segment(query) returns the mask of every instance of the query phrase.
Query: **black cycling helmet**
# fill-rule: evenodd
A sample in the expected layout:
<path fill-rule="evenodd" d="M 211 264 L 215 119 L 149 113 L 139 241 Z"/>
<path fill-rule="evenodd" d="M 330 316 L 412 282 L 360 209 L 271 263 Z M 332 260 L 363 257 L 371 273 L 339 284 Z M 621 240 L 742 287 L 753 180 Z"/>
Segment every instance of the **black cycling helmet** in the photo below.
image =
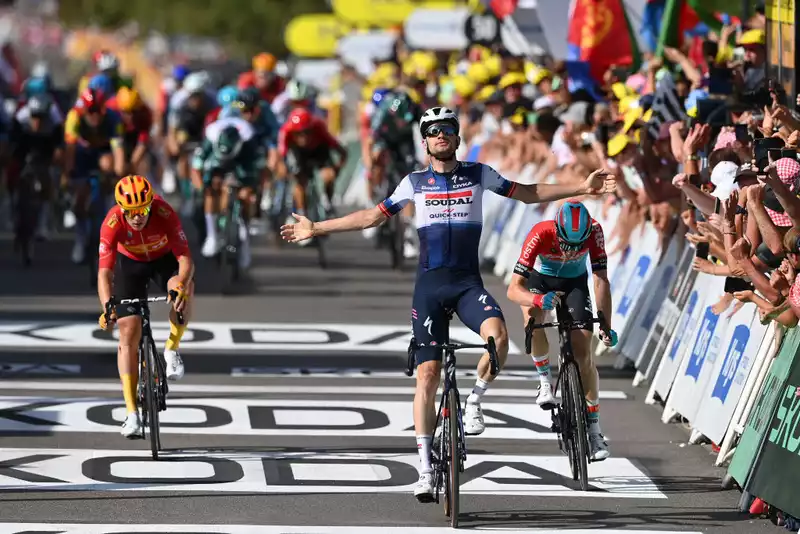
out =
<path fill-rule="evenodd" d="M 223 161 L 227 161 L 236 157 L 241 150 L 243 144 L 243 140 L 237 126 L 230 125 L 225 127 L 220 133 L 216 141 L 213 145 L 213 151 L 216 157 Z"/>
<path fill-rule="evenodd" d="M 31 115 L 35 117 L 44 117 L 49 115 L 52 104 L 52 99 L 49 94 L 45 93 L 34 95 L 28 100 L 27 107 Z"/>
<path fill-rule="evenodd" d="M 247 89 L 240 91 L 236 100 L 236 104 L 242 111 L 251 111 L 258 107 L 260 100 L 260 96 L 258 92 L 255 88 L 247 88 Z"/>

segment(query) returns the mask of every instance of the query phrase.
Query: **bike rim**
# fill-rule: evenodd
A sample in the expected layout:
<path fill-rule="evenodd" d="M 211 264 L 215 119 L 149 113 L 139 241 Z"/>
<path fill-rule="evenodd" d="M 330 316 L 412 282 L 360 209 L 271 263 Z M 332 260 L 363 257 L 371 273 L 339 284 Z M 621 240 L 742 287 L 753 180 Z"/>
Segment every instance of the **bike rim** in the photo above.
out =
<path fill-rule="evenodd" d="M 458 525 L 460 498 L 459 492 L 460 488 L 460 473 L 461 455 L 458 417 L 459 405 L 455 390 L 450 390 L 448 397 L 450 426 L 449 427 L 449 466 L 450 522 L 452 527 L 456 528 Z"/>
<path fill-rule="evenodd" d="M 588 487 L 588 441 L 583 392 L 576 364 L 573 362 L 568 366 L 568 370 L 570 386 L 569 390 L 571 398 L 572 412 L 571 417 L 574 422 L 573 432 L 575 445 L 574 452 L 577 478 L 583 491 L 587 491 Z"/>

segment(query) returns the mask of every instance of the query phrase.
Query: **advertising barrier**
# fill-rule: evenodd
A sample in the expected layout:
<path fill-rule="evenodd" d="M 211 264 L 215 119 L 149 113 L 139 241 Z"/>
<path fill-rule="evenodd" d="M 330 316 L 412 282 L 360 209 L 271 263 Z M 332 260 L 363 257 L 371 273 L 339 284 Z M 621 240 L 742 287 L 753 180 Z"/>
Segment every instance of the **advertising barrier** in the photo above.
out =
<path fill-rule="evenodd" d="M 755 304 L 722 301 L 725 279 L 692 270 L 695 251 L 680 234 L 673 237 L 662 251 L 663 236 L 647 221 L 633 232 L 629 245 L 621 248 L 614 230 L 622 206 L 603 206 L 603 201 L 586 200 L 590 214 L 602 224 L 607 239 L 608 269 L 614 307 L 611 326 L 621 335 L 616 351 L 620 360 L 633 362 L 637 370 L 634 386 L 647 382 L 650 388 L 645 402 L 654 403 L 658 399 L 664 404 L 663 423 L 680 414 L 692 426 L 692 444 L 704 436 L 720 447 L 716 465 L 730 461 L 728 474 L 750 493 L 793 515 L 800 516 L 800 493 L 795 482 L 800 478 L 800 358 L 795 357 L 800 347 L 800 331 L 792 327 L 784 337 L 785 329 L 776 323 L 762 324 Z M 508 281 L 527 233 L 535 223 L 553 218 L 559 204 L 527 205 L 489 193 L 484 194 L 484 229 L 479 250 L 481 264 L 492 269 L 493 274 Z M 530 165 L 517 174 L 503 173 L 509 180 L 529 184 L 537 169 Z M 471 159 L 479 157 L 480 146 L 466 147 Z M 559 343 L 551 339 L 551 358 L 555 358 Z M 496 161 L 488 163 L 502 172 Z"/>

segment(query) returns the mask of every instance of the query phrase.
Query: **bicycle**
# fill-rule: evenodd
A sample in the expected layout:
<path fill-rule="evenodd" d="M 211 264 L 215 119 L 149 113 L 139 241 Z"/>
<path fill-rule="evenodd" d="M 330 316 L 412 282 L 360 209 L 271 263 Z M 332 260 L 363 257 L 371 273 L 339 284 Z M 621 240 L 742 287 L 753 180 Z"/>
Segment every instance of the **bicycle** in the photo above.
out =
<path fill-rule="evenodd" d="M 25 165 L 20 175 L 19 188 L 16 193 L 16 200 L 14 209 L 15 231 L 14 248 L 21 256 L 23 266 L 27 268 L 32 264 L 34 236 L 43 206 L 43 196 L 45 188 L 44 180 L 50 178 L 48 163 L 36 162 L 30 154 L 26 158 Z"/>
<path fill-rule="evenodd" d="M 224 185 L 227 189 L 228 199 L 228 204 L 226 212 L 219 220 L 219 233 L 222 237 L 224 244 L 218 257 L 222 280 L 225 288 L 229 288 L 240 278 L 239 259 L 239 253 L 241 245 L 240 232 L 240 227 L 243 223 L 242 218 L 243 211 L 239 193 L 243 186 L 231 172 L 225 175 Z"/>
<path fill-rule="evenodd" d="M 319 170 L 316 169 L 306 188 L 306 197 L 307 215 L 312 223 L 322 222 L 328 218 L 328 210 L 323 202 L 323 198 L 325 194 L 323 183 L 319 176 Z M 317 248 L 319 265 L 322 269 L 326 269 L 328 265 L 326 249 L 326 242 L 329 236 L 316 236 L 313 241 L 313 245 Z"/>
<path fill-rule="evenodd" d="M 170 291 L 167 296 L 141 298 L 117 299 L 113 295 L 106 305 L 106 317 L 110 317 L 113 307 L 120 305 L 133 305 L 138 306 L 138 314 L 142 320 L 142 331 L 139 343 L 138 357 L 139 377 L 137 389 L 138 406 L 143 427 L 149 427 L 151 453 L 153 460 L 158 461 L 161 448 L 159 420 L 158 412 L 166 410 L 166 398 L 168 391 L 166 376 L 166 362 L 162 354 L 158 352 L 152 336 L 149 304 L 157 302 L 169 302 L 177 297 L 177 291 Z M 183 315 L 179 312 L 177 318 L 180 324 L 184 323 Z"/>
<path fill-rule="evenodd" d="M 405 231 L 410 222 L 406 221 L 402 213 L 388 219 L 386 223 L 378 227 L 378 231 L 376 245 L 378 249 L 385 246 L 389 249 L 392 269 L 403 270 L 404 260 Z M 373 191 L 373 200 L 376 205 L 385 199 L 393 192 L 404 176 L 413 171 L 417 164 L 415 153 L 407 154 L 401 154 L 393 152 L 388 155 L 385 170 L 385 178 L 380 187 Z M 406 169 L 405 173 L 400 169 Z"/>
<path fill-rule="evenodd" d="M 558 434 L 559 449 L 568 456 L 573 480 L 578 481 L 583 492 L 588 490 L 588 463 L 592 463 L 588 441 L 587 406 L 578 366 L 574 358 L 571 343 L 571 334 L 573 325 L 585 323 L 566 319 L 566 306 L 559 303 L 556 307 L 557 322 L 535 324 L 533 317 L 529 320 L 525 330 L 525 344 L 526 354 L 531 354 L 532 335 L 534 330 L 554 327 L 558 328 L 560 344 L 559 363 L 559 373 L 552 393 L 556 395 L 559 389 L 563 390 L 562 399 L 551 412 L 552 424 L 552 431 Z M 590 321 L 590 324 L 600 324 L 601 330 L 610 336 L 608 325 L 602 312 L 598 312 L 598 316 Z"/>
<path fill-rule="evenodd" d="M 87 211 L 85 223 L 86 227 L 86 240 L 84 257 L 89 267 L 90 281 L 91 287 L 96 287 L 97 281 L 97 270 L 101 228 L 107 213 L 106 199 L 107 179 L 101 175 L 99 171 L 94 171 L 88 176 L 88 181 L 90 192 L 87 202 Z"/>
<path fill-rule="evenodd" d="M 499 365 L 494 337 L 489 337 L 486 344 L 468 344 L 450 343 L 447 333 L 444 343 L 434 345 L 444 351 L 444 382 L 441 399 L 434 428 L 439 428 L 439 422 L 442 425 L 438 445 L 434 445 L 432 452 L 432 464 L 434 472 L 434 496 L 432 502 L 439 503 L 439 491 L 444 488 L 444 510 L 453 528 L 457 528 L 460 502 L 459 489 L 460 485 L 459 481 L 460 475 L 463 471 L 467 456 L 467 451 L 465 443 L 462 411 L 456 379 L 456 362 L 455 351 L 470 348 L 481 348 L 489 352 L 491 376 L 496 376 L 499 370 Z M 420 344 L 412 337 L 408 349 L 408 358 L 405 373 L 409 377 L 413 375 L 416 360 L 415 355 L 417 349 L 432 345 Z M 453 316 L 453 310 L 447 310 L 448 332 L 449 322 Z"/>

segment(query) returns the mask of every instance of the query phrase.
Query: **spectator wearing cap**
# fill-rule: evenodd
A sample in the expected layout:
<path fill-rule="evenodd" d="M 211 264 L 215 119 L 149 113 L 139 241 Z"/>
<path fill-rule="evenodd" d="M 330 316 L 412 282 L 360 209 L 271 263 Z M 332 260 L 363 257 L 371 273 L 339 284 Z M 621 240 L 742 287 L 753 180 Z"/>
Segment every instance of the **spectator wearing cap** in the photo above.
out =
<path fill-rule="evenodd" d="M 763 87 L 765 79 L 766 47 L 766 38 L 764 29 L 753 29 L 743 33 L 739 40 L 739 44 L 745 51 L 745 70 L 737 80 L 740 87 L 746 92 L 755 91 Z"/>
<path fill-rule="evenodd" d="M 549 70 L 542 67 L 537 67 L 531 74 L 529 78 L 531 82 L 537 89 L 540 95 L 546 96 L 552 94 L 552 89 L 553 73 Z"/>
<path fill-rule="evenodd" d="M 523 97 L 522 92 L 523 85 L 528 82 L 525 75 L 519 72 L 510 72 L 502 76 L 498 84 L 499 89 L 503 91 L 506 102 L 504 116 L 511 117 L 518 107 L 523 107 L 530 111 L 533 111 L 533 103 L 530 99 Z"/>

